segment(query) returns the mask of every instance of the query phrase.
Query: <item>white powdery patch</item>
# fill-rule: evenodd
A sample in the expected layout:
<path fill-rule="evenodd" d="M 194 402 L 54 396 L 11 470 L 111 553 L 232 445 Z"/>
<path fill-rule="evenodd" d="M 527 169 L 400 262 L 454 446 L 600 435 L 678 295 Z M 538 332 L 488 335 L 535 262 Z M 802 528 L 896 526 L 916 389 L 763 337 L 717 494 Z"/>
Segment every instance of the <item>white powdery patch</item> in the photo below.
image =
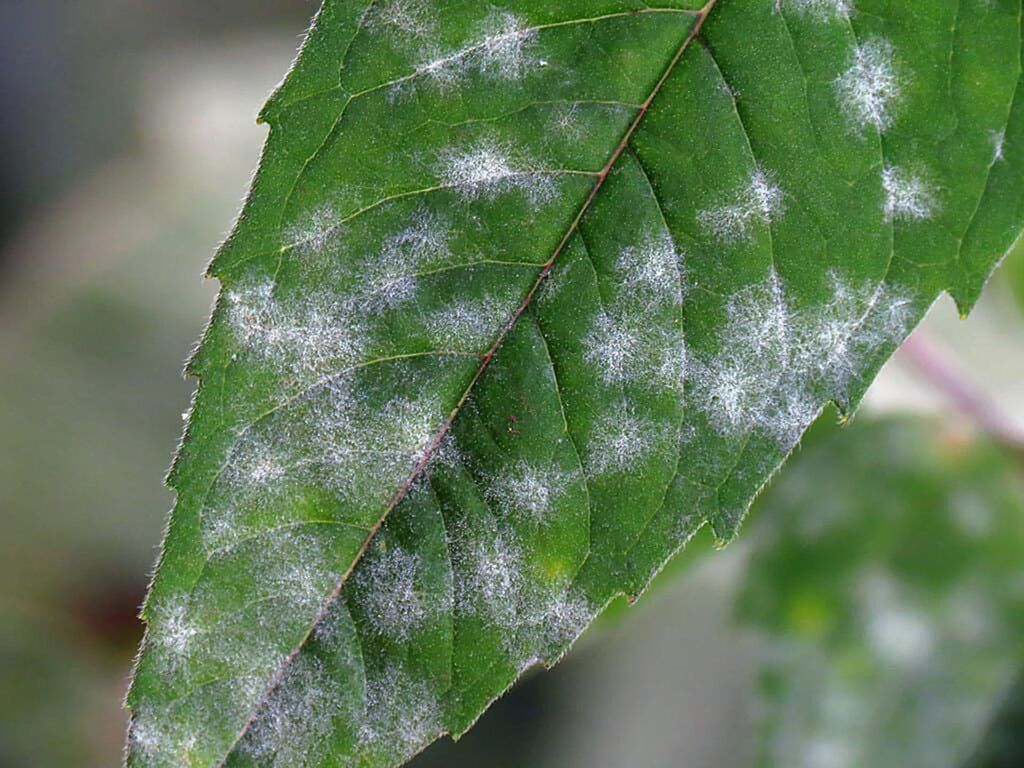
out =
<path fill-rule="evenodd" d="M 290 304 L 283 304 L 274 296 L 274 284 L 268 281 L 251 287 L 227 291 L 227 317 L 236 337 L 243 346 L 262 357 L 283 372 L 293 376 L 321 372 L 328 367 L 334 368 L 357 362 L 365 350 L 366 328 L 358 314 L 351 311 L 351 307 L 334 295 L 326 293 L 297 298 Z"/>
<path fill-rule="evenodd" d="M 317 404 L 310 416 L 313 427 L 309 450 L 316 459 L 309 469 L 311 479 L 329 488 L 344 499 L 354 503 L 383 502 L 381 494 L 388 494 L 403 481 L 422 458 L 423 453 L 445 420 L 446 412 L 438 398 L 426 395 L 415 400 L 402 397 L 394 398 L 382 407 L 370 409 L 343 388 L 337 395 Z"/>
<path fill-rule="evenodd" d="M 784 6 L 786 10 L 791 10 L 801 16 L 808 16 L 820 21 L 831 21 L 839 19 L 850 19 L 854 12 L 854 5 L 852 0 L 776 0 L 776 10 L 782 10 Z"/>
<path fill-rule="evenodd" d="M 432 313 L 426 319 L 426 327 L 432 342 L 442 349 L 473 351 L 482 351 L 491 344 L 511 317 L 517 306 L 515 297 L 501 297 L 486 295 L 482 299 L 461 301 L 443 309 Z"/>
<path fill-rule="evenodd" d="M 527 195 L 531 202 L 540 203 L 550 200 L 556 191 L 556 186 L 551 173 L 538 170 L 527 154 L 506 142 L 482 139 L 467 149 L 450 147 L 441 153 L 437 172 L 441 185 L 457 188 L 466 197 L 473 198 L 482 196 L 491 199 L 502 193 L 518 190 Z"/>
<path fill-rule="evenodd" d="M 286 248 L 291 248 L 296 254 L 303 255 L 319 254 L 336 244 L 339 231 L 339 216 L 332 206 L 325 204 L 314 209 L 302 222 L 291 225 L 284 230 L 284 244 Z"/>
<path fill-rule="evenodd" d="M 188 655 L 195 637 L 201 633 L 202 629 L 189 619 L 187 605 L 183 600 L 171 604 L 158 612 L 156 621 L 151 625 L 150 636 L 155 645 L 164 651 L 168 661 L 173 665 Z"/>
<path fill-rule="evenodd" d="M 446 222 L 426 208 L 418 208 L 412 214 L 406 227 L 387 239 L 380 250 L 360 263 L 357 277 L 363 282 L 355 288 L 352 303 L 362 311 L 371 315 L 398 307 L 415 299 L 419 287 L 415 272 L 425 266 L 445 261 L 451 257 L 450 241 L 451 231 Z"/>
<path fill-rule="evenodd" d="M 437 12 L 423 0 L 385 0 L 371 5 L 367 13 L 364 23 L 366 27 L 382 29 L 384 33 L 402 40 L 409 39 L 425 40 L 437 34 Z"/>
<path fill-rule="evenodd" d="M 267 575 L 271 586 L 277 593 L 287 596 L 298 610 L 307 610 L 318 606 L 326 597 L 333 580 L 333 574 L 326 564 L 327 560 L 323 553 L 317 553 L 304 562 L 298 562 L 271 570 Z"/>
<path fill-rule="evenodd" d="M 713 427 L 725 435 L 741 435 L 757 428 L 773 437 L 783 450 L 792 447 L 828 398 L 843 399 L 850 384 L 882 345 L 901 341 L 913 318 L 914 300 L 888 285 L 853 284 L 834 273 L 831 300 L 803 311 L 795 310 L 782 282 L 773 271 L 766 280 L 740 291 L 727 304 L 728 318 L 718 335 L 719 351 L 711 357 L 697 357 L 690 365 L 690 392 L 695 405 L 707 415 Z"/>
<path fill-rule="evenodd" d="M 686 354 L 681 329 L 657 323 L 643 311 L 637 312 L 624 307 L 612 312 L 603 310 L 598 313 L 593 326 L 583 341 L 585 360 L 596 368 L 602 380 L 608 384 L 628 383 L 648 389 L 661 390 L 681 389 L 684 379 Z"/>
<path fill-rule="evenodd" d="M 614 267 L 618 283 L 612 305 L 600 311 L 583 342 L 585 360 L 596 368 L 601 379 L 607 384 L 630 384 L 657 391 L 681 390 L 685 373 L 686 354 L 679 310 L 683 301 L 683 256 L 667 233 L 649 233 L 636 245 L 622 249 Z"/>
<path fill-rule="evenodd" d="M 455 593 L 456 607 L 464 613 L 485 615 L 495 624 L 506 629 L 514 628 L 518 623 L 519 608 L 516 598 L 522 590 L 523 566 L 522 552 L 511 534 L 500 532 L 489 538 L 472 538 L 456 542 L 455 557 L 465 576 L 455 581 Z"/>
<path fill-rule="evenodd" d="M 432 597 L 423 593 L 417 583 L 420 566 L 420 557 L 397 546 L 383 551 L 372 551 L 363 562 L 354 579 L 359 598 L 374 631 L 378 634 L 400 641 L 407 641 L 413 632 L 424 624 L 430 616 L 437 612 Z"/>
<path fill-rule="evenodd" d="M 288 667 L 285 677 L 274 690 L 265 707 L 261 709 L 241 745 L 240 751 L 258 764 L 280 768 L 305 768 L 318 765 L 321 754 L 320 744 L 332 734 L 334 720 L 341 715 L 355 716 L 358 711 L 358 703 L 353 695 L 336 679 L 332 676 L 320 660 L 307 654 L 300 654 Z"/>
<path fill-rule="evenodd" d="M 523 548 L 510 529 L 502 528 L 488 535 L 468 535 L 463 531 L 455 531 L 455 538 L 450 543 L 459 575 L 455 582 L 456 609 L 460 612 L 481 617 L 502 630 L 502 638 L 506 649 L 521 672 L 540 660 L 560 655 L 591 621 L 595 613 L 585 597 L 571 594 L 563 584 L 544 583 L 531 574 Z"/>
<path fill-rule="evenodd" d="M 441 709 L 436 696 L 425 681 L 414 678 L 402 667 L 396 665 L 368 675 L 366 687 L 366 710 L 357 735 L 361 748 L 397 758 L 404 758 L 439 735 L 443 728 L 441 724 Z"/>
<path fill-rule="evenodd" d="M 684 296 L 685 265 L 683 252 L 677 248 L 668 232 L 650 233 L 643 238 L 639 245 L 626 247 L 622 250 L 616 263 L 616 272 L 620 282 L 619 293 L 630 299 L 638 301 L 651 310 L 663 307 L 681 306 Z"/>
<path fill-rule="evenodd" d="M 905 221 L 918 221 L 930 219 L 937 213 L 938 205 L 934 189 L 921 176 L 897 167 L 888 166 L 882 170 L 882 185 L 884 193 L 883 210 L 885 222 Z"/>
<path fill-rule="evenodd" d="M 246 517 L 266 512 L 275 506 L 287 504 L 288 482 L 305 472 L 303 455 L 297 451 L 289 429 L 276 429 L 266 433 L 257 428 L 241 437 L 215 486 L 215 493 L 211 494 L 201 512 L 202 538 L 207 552 L 229 546 L 240 539 L 257 531 Z"/>
<path fill-rule="evenodd" d="M 559 590 L 551 594 L 539 604 L 539 610 L 534 612 L 525 635 L 525 645 L 531 647 L 538 654 L 546 658 L 561 656 L 588 626 L 597 613 L 586 598 L 572 595 L 567 591 Z M 522 656 L 523 660 L 528 660 L 529 656 Z"/>
<path fill-rule="evenodd" d="M 637 415 L 631 403 L 623 401 L 602 417 L 596 423 L 587 448 L 586 469 L 588 475 L 593 476 L 623 472 L 633 469 L 660 448 L 668 446 L 673 432 L 665 425 Z"/>
<path fill-rule="evenodd" d="M 578 141 L 586 135 L 586 125 L 580 112 L 579 105 L 575 103 L 570 103 L 557 108 L 552 112 L 551 123 L 552 129 L 569 140 Z"/>
<path fill-rule="evenodd" d="M 752 239 L 758 225 L 769 226 L 785 213 L 785 193 L 776 182 L 771 172 L 758 168 L 751 173 L 747 182 L 733 193 L 733 201 L 698 212 L 697 219 L 702 228 L 717 240 L 727 243 L 743 241 Z"/>
<path fill-rule="evenodd" d="M 506 516 L 525 514 L 539 523 L 544 522 L 558 500 L 577 479 L 575 473 L 563 471 L 552 466 L 539 468 L 521 460 L 507 472 L 491 478 L 485 491 L 486 498 Z"/>
<path fill-rule="evenodd" d="M 991 162 L 994 164 L 1005 160 L 1006 129 L 989 131 L 989 136 L 993 151 Z"/>
<path fill-rule="evenodd" d="M 545 65 L 544 60 L 532 55 L 537 35 L 536 29 L 528 28 L 520 18 L 508 11 L 494 10 L 487 16 L 477 39 L 463 48 L 450 53 L 429 52 L 415 70 L 415 80 L 428 79 L 443 91 L 457 86 L 471 73 L 476 72 L 494 80 L 513 81 L 520 80 L 534 69 Z M 404 82 L 396 87 L 401 88 Z"/>
<path fill-rule="evenodd" d="M 287 475 L 293 456 L 290 450 L 280 450 L 281 447 L 268 442 L 259 434 L 251 439 L 240 442 L 225 473 L 231 482 L 237 485 L 261 489 L 278 481 Z"/>
<path fill-rule="evenodd" d="M 902 91 L 892 44 L 884 38 L 874 38 L 853 48 L 853 64 L 834 81 L 834 88 L 839 106 L 853 127 L 858 131 L 872 126 L 880 132 L 887 130 L 894 123 L 893 108 L 900 97 Z"/>
<path fill-rule="evenodd" d="M 182 726 L 176 726 L 162 713 L 139 710 L 133 717 L 129 732 L 129 745 L 133 753 L 142 757 L 146 765 L 165 766 L 188 765 L 195 756 L 194 751 L 197 741 L 197 734 L 191 732 Z"/>
<path fill-rule="evenodd" d="M 340 502 L 361 505 L 383 504 L 420 461 L 448 415 L 438 396 L 395 397 L 381 404 L 368 405 L 346 377 L 338 377 L 316 387 L 243 435 L 202 511 L 204 542 L 209 549 L 222 548 L 264 529 L 301 521 L 288 518 L 295 494 L 306 489 L 324 491 L 336 496 Z M 408 382 L 410 391 L 419 388 L 415 378 Z"/>

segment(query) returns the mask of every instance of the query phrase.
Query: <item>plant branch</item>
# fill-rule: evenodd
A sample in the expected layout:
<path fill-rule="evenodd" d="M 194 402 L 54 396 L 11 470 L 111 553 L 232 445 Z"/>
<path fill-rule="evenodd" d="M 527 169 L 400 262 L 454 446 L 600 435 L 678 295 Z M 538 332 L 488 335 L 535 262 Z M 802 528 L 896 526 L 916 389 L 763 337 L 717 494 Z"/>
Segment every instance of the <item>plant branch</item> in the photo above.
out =
<path fill-rule="evenodd" d="M 920 329 L 907 338 L 897 354 L 899 359 L 946 398 L 955 408 L 970 419 L 983 431 L 999 442 L 1018 451 L 1024 451 L 1024 430 L 1010 419 L 975 386 L 953 360 Z"/>

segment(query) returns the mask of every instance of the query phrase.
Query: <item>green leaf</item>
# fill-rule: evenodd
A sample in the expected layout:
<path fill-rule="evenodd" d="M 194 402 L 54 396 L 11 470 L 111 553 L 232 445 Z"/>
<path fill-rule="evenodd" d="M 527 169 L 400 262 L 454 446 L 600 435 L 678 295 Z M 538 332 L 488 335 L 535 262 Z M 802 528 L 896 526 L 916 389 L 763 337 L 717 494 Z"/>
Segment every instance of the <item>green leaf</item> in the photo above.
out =
<path fill-rule="evenodd" d="M 968 309 L 995 262 L 1017 237 L 1024 214 L 1024 102 L 1014 98 L 1020 83 L 1020 2 L 883 2 L 723 0 L 699 10 L 691 0 L 648 6 L 634 0 L 520 0 L 499 8 L 467 0 L 327 0 L 292 71 L 261 113 L 271 133 L 243 213 L 209 270 L 224 288 L 190 369 L 200 387 L 170 482 L 178 496 L 144 614 L 148 627 L 128 702 L 133 714 L 127 758 L 130 765 L 397 765 L 444 732 L 459 735 L 533 662 L 553 663 L 612 597 L 638 595 L 664 562 L 707 522 L 723 543 L 732 537 L 751 500 L 826 401 L 852 411 L 877 369 L 943 289 Z"/>
<path fill-rule="evenodd" d="M 749 531 L 750 561 L 738 613 L 763 634 L 756 657 L 761 671 L 761 766 L 871 765 L 879 768 L 960 767 L 982 741 L 987 721 L 1019 671 L 1024 630 L 1024 485 L 1018 456 L 1001 447 L 946 434 L 931 424 L 906 420 L 859 423 L 846 434 L 831 434 L 795 458 L 780 481 L 760 501 Z"/>

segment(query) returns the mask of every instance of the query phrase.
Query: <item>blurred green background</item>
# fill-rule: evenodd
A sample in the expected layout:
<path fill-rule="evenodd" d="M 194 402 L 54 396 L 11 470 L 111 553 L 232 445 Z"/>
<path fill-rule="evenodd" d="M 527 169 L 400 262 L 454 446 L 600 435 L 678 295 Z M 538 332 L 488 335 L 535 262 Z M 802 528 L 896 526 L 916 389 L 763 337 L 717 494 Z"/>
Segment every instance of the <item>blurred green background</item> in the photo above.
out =
<path fill-rule="evenodd" d="M 5 0 L 0 12 L 0 367 L 0 767 L 106 767 L 118 763 L 125 720 L 120 704 L 141 628 L 135 618 L 172 498 L 160 482 L 176 444 L 191 388 L 179 371 L 204 322 L 217 286 L 199 278 L 207 260 L 235 214 L 265 135 L 254 115 L 288 64 L 315 3 L 297 0 L 90 0 Z M 969 321 L 960 322 L 950 301 L 940 300 L 910 344 L 883 372 L 853 424 L 840 430 L 826 413 L 754 510 L 738 543 L 718 552 L 700 536 L 635 607 L 616 606 L 553 672 L 532 674 L 492 709 L 463 741 L 432 746 L 414 765 L 561 768 L 772 766 L 779 768 L 1024 766 L 1024 252 L 1010 256 Z"/>

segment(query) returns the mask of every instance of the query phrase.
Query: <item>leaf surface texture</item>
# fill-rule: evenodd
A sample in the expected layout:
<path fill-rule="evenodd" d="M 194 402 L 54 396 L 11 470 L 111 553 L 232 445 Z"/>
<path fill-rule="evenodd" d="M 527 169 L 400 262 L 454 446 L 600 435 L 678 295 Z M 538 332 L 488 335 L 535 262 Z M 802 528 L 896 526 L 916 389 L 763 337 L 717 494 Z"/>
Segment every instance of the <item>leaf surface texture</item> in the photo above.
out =
<path fill-rule="evenodd" d="M 460 734 L 533 662 L 552 663 L 615 595 L 638 595 L 666 560 L 705 524 L 724 542 L 733 536 L 750 502 L 827 402 L 851 412 L 882 363 L 943 290 L 968 310 L 997 260 L 1016 241 L 1024 214 L 1024 126 L 1020 90 L 1021 2 L 746 0 L 648 5 L 620 0 L 479 2 L 326 0 L 290 73 L 262 111 L 270 136 L 242 215 L 209 269 L 224 288 L 190 369 L 200 387 L 169 482 L 178 494 L 144 616 L 148 626 L 132 689 L 129 765 L 396 766 L 443 733 Z"/>

